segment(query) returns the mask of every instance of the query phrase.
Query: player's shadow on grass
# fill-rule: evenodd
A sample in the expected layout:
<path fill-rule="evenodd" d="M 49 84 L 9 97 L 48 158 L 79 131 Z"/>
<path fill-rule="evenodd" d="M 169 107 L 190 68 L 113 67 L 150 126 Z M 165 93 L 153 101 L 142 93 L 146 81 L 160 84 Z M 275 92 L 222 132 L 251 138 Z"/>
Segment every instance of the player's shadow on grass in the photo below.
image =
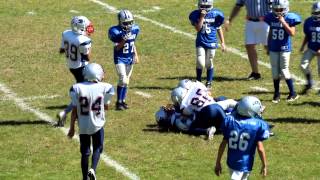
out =
<path fill-rule="evenodd" d="M 312 102 L 304 102 L 300 103 L 292 104 L 292 106 L 297 106 L 308 105 L 316 107 L 320 107 L 320 102 L 314 102 L 310 101 Z"/>
<path fill-rule="evenodd" d="M 175 87 L 163 86 L 165 87 L 155 86 L 130 86 L 130 89 L 142 89 L 145 90 L 145 89 L 149 90 L 147 89 L 152 90 L 158 90 L 162 89 L 171 90 Z"/>
<path fill-rule="evenodd" d="M 231 77 L 218 76 L 214 76 L 213 80 L 213 84 L 216 80 L 216 82 L 231 81 L 247 81 L 247 78 Z M 169 77 L 161 77 L 157 79 L 175 80 L 179 81 L 185 79 L 195 80 L 197 79 L 193 76 L 173 76 Z M 202 82 L 205 82 L 206 80 L 206 78 L 204 77 L 201 78 Z"/>
<path fill-rule="evenodd" d="M 66 105 L 59 105 L 55 106 L 47 106 L 46 109 L 52 110 L 56 110 L 57 109 L 62 110 L 66 108 L 68 106 Z"/>
<path fill-rule="evenodd" d="M 28 125 L 48 125 L 49 123 L 43 120 L 28 121 L 24 120 L 0 120 L 0 126 L 13 126 Z"/>
<path fill-rule="evenodd" d="M 315 124 L 320 123 L 320 119 L 309 119 L 303 118 L 289 117 L 285 117 L 287 118 L 282 118 L 268 119 L 264 119 L 269 122 L 282 123 L 294 123 L 311 124 Z"/>
<path fill-rule="evenodd" d="M 160 127 L 156 124 L 148 124 L 147 123 L 146 128 L 142 129 L 142 131 L 147 132 L 152 132 L 167 133 L 178 133 L 178 131 L 173 130 L 169 128 L 162 128 Z"/>

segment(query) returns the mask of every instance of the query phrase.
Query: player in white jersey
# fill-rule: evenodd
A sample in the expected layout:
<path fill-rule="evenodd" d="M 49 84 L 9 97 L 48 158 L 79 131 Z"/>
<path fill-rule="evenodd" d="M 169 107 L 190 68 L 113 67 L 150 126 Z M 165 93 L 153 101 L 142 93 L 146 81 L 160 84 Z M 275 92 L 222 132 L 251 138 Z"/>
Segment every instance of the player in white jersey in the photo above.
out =
<path fill-rule="evenodd" d="M 91 40 L 89 37 L 94 31 L 93 25 L 86 17 L 82 16 L 74 16 L 71 21 L 71 29 L 65 30 L 62 34 L 62 38 L 60 50 L 60 53 L 65 53 L 67 64 L 70 71 L 75 78 L 77 83 L 85 81 L 82 72 L 84 68 L 88 63 L 90 59 L 91 44 Z M 63 126 L 66 118 L 67 113 L 71 112 L 72 107 L 71 102 L 66 109 L 62 111 L 57 114 L 58 120 L 58 126 Z"/>
<path fill-rule="evenodd" d="M 83 179 L 85 180 L 89 177 L 91 179 L 95 179 L 95 174 L 99 159 L 101 154 L 103 150 L 104 136 L 104 129 L 103 127 L 106 121 L 105 112 L 108 108 L 110 101 L 111 97 L 115 94 L 114 89 L 112 85 L 108 83 L 101 82 L 104 77 L 104 72 L 102 68 L 99 64 L 94 63 L 90 63 L 85 67 L 84 72 L 84 77 L 86 81 L 77 83 L 71 87 L 70 92 L 70 96 L 72 100 L 72 105 L 73 107 L 71 117 L 70 127 L 68 135 L 71 139 L 75 133 L 75 122 L 78 121 L 79 133 L 81 157 L 81 164 Z M 93 149 L 91 169 L 88 171 L 90 151 L 91 142 L 92 140 Z"/>
<path fill-rule="evenodd" d="M 190 115 L 195 111 L 200 111 L 203 107 L 216 102 L 214 100 L 210 95 L 210 92 L 204 84 L 198 81 L 192 82 L 184 80 L 181 80 L 179 84 L 177 88 L 176 88 L 172 91 L 171 96 L 173 102 L 176 107 L 179 106 L 179 108 L 182 112 L 182 114 L 186 115 Z M 187 82 L 188 83 L 183 83 L 183 82 Z"/>

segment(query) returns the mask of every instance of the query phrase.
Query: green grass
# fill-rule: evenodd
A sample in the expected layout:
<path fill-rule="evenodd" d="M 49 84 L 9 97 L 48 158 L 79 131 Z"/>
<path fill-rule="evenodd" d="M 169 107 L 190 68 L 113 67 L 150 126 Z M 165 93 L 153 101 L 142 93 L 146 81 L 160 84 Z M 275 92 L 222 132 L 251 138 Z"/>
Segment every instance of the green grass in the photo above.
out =
<path fill-rule="evenodd" d="M 195 77 L 195 55 L 194 40 L 137 18 L 136 22 L 142 29 L 137 41 L 137 47 L 141 57 L 141 64 L 135 65 L 128 96 L 128 103 L 132 108 L 124 112 L 115 111 L 113 106 L 107 113 L 108 119 L 105 129 L 105 143 L 104 152 L 113 159 L 143 179 L 205 179 L 218 179 L 213 171 L 217 150 L 222 137 L 217 135 L 214 140 L 209 142 L 202 137 L 195 137 L 177 133 L 157 132 L 155 128 L 154 112 L 162 105 L 169 102 L 170 91 L 183 77 Z M 106 32 L 110 26 L 117 24 L 116 15 L 107 11 L 102 7 L 88 0 L 60 1 L 39 1 L 31 0 L 25 1 L 9 0 L 0 2 L 1 44 L 0 82 L 7 86 L 21 98 L 42 95 L 60 95 L 54 99 L 39 99 L 26 102 L 32 107 L 53 117 L 69 102 L 68 91 L 74 80 L 66 66 L 64 57 L 59 55 L 61 32 L 69 27 L 70 18 L 75 15 L 69 10 L 75 10 L 88 17 L 93 22 L 96 31 L 93 35 L 93 60 L 103 65 L 106 72 L 106 81 L 116 86 L 117 78 L 113 62 L 112 43 L 107 39 Z M 259 66 L 264 78 L 259 81 L 244 81 L 250 70 L 248 61 L 230 52 L 223 53 L 218 49 L 214 62 L 216 78 L 213 87 L 214 96 L 223 95 L 237 99 L 247 94 L 257 95 L 267 107 L 264 118 L 274 125 L 276 136 L 265 142 L 269 168 L 269 179 L 316 179 L 320 175 L 319 154 L 320 141 L 318 137 L 320 124 L 319 97 L 314 89 L 308 96 L 303 96 L 296 102 L 289 104 L 284 100 L 288 92 L 286 85 L 282 82 L 282 101 L 276 105 L 271 103 L 273 88 L 270 69 Z M 79 143 L 68 139 L 60 130 L 45 123 L 31 112 L 21 110 L 13 101 L 0 99 L 0 146 L 1 150 L 0 163 L 0 179 L 81 179 Z M 132 11 L 151 19 L 174 27 L 185 32 L 195 34 L 194 28 L 189 24 L 188 15 L 195 7 L 196 1 L 178 0 L 153 0 L 121 1 L 112 0 L 104 2 L 118 8 L 128 8 Z M 227 45 L 244 51 L 243 36 L 245 10 L 242 10 L 232 26 L 232 30 L 225 35 Z M 302 25 L 298 25 L 297 34 L 293 39 L 293 50 L 290 71 L 303 78 L 299 68 L 301 55 L 298 51 L 303 37 Z M 114 169 L 100 162 L 97 173 L 98 179 L 128 179 Z M 310 13 L 311 1 L 291 1 L 291 10 L 297 12 L 305 19 Z M 223 11 L 228 17 L 234 2 L 217 0 L 215 6 Z M 260 163 L 257 156 L 251 179 L 261 179 L 259 173 Z M 267 93 L 256 92 L 249 88 L 253 86 L 265 87 L 271 91 Z M 162 8 L 159 12 L 143 13 L 142 10 L 151 8 L 156 5 Z M 259 56 L 263 62 L 270 62 L 268 58 L 260 45 Z M 135 91 L 141 91 L 153 95 L 149 99 L 135 94 Z M 227 167 L 223 162 L 223 175 L 220 179 L 229 179 Z M 315 79 L 319 81 L 316 70 L 316 60 L 312 60 L 312 67 Z M 304 87 L 296 83 L 296 88 L 299 92 Z M 7 96 L 0 91 L 1 98 Z M 34 14 L 30 15 L 31 10 Z"/>

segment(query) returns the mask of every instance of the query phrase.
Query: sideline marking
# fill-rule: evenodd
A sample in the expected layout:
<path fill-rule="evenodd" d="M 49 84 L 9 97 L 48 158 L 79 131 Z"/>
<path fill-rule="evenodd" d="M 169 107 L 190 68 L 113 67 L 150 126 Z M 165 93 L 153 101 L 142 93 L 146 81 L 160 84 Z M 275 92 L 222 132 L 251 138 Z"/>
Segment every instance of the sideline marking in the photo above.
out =
<path fill-rule="evenodd" d="M 164 24 L 154 20 L 148 18 L 138 14 L 134 14 L 135 18 L 152 23 L 153 24 L 159 26 L 163 28 L 171 31 L 175 33 L 181 34 L 192 39 L 196 39 L 196 36 L 190 33 L 185 32 L 177 29 L 177 28 Z M 116 13 L 120 11 L 116 8 L 106 3 L 102 2 L 99 0 L 87 0 L 102 6 L 107 10 L 113 13 Z M 243 53 L 239 50 L 235 48 L 231 47 L 226 47 L 226 50 L 245 59 L 249 59 L 248 58 L 246 53 Z M 306 84 L 306 81 L 300 77 L 297 76 L 291 73 L 292 78 L 297 82 L 294 83 L 301 84 Z M 269 63 L 266 63 L 259 60 L 258 63 L 258 64 L 266 67 L 270 69 L 271 67 Z M 314 80 L 315 84 L 315 88 L 317 89 L 320 87 L 317 87 L 319 83 L 319 82 Z"/>
<path fill-rule="evenodd" d="M 4 94 L 8 99 L 13 101 L 15 105 L 25 111 L 31 112 L 36 115 L 39 119 L 47 121 L 49 124 L 54 125 L 56 124 L 56 121 L 51 118 L 48 114 L 44 113 L 37 109 L 33 108 L 26 103 L 25 103 L 23 99 L 18 97 L 18 94 L 17 94 L 11 90 L 5 85 L 0 82 L 0 89 Z M 106 165 L 115 168 L 116 171 L 121 173 L 127 177 L 133 180 L 137 180 L 141 179 L 138 176 L 131 172 L 127 169 L 104 153 L 101 153 L 101 158 Z M 60 130 L 64 132 L 66 136 L 68 132 L 68 129 L 64 127 L 61 127 Z M 76 133 L 73 139 L 79 141 L 78 133 L 77 135 Z"/>
<path fill-rule="evenodd" d="M 76 10 L 70 9 L 72 10 L 69 10 L 70 13 L 79 14 L 80 12 Z"/>

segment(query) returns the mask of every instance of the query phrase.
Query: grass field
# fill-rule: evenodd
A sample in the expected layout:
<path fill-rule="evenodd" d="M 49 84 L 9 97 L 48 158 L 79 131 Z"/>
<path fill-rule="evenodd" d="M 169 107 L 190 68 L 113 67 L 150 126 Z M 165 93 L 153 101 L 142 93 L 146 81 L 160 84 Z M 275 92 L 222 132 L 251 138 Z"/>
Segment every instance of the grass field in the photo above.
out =
<path fill-rule="evenodd" d="M 170 90 L 183 78 L 195 78 L 195 57 L 194 38 L 195 32 L 188 20 L 189 13 L 196 8 L 196 1 L 182 0 L 75 0 L 71 1 L 7 0 L 0 2 L 1 60 L 0 69 L 0 179 L 53 179 L 81 179 L 79 143 L 68 139 L 64 133 L 68 128 L 54 128 L 48 121 L 55 121 L 55 115 L 69 103 L 68 90 L 75 81 L 66 66 L 64 57 L 58 53 L 62 33 L 69 25 L 72 15 L 85 15 L 92 21 L 96 30 L 92 37 L 93 41 L 92 60 L 104 66 L 106 73 L 106 81 L 116 86 L 117 79 L 113 63 L 112 45 L 106 35 L 107 29 L 117 23 L 116 15 L 112 9 L 129 8 L 136 16 L 136 23 L 141 27 L 141 32 L 136 43 L 140 56 L 141 63 L 135 66 L 128 95 L 128 103 L 132 108 L 124 112 L 115 111 L 113 106 L 107 113 L 108 119 L 105 129 L 105 143 L 104 152 L 107 157 L 100 161 L 97 172 L 98 179 L 170 179 L 188 180 L 229 179 L 226 163 L 223 164 L 223 175 L 219 178 L 215 176 L 213 171 L 217 150 L 223 136 L 217 135 L 213 141 L 207 141 L 202 137 L 197 137 L 176 133 L 158 132 L 155 126 L 154 113 L 160 106 L 169 102 Z M 282 100 L 279 104 L 272 104 L 273 88 L 270 69 L 264 65 L 259 66 L 264 79 L 257 81 L 246 81 L 245 79 L 250 71 L 249 64 L 246 59 L 231 51 L 224 53 L 218 50 L 214 61 L 215 69 L 215 78 L 212 92 L 214 96 L 221 95 L 237 99 L 245 95 L 257 95 L 267 107 L 264 118 L 276 127 L 272 130 L 277 134 L 265 142 L 269 171 L 268 179 L 320 179 L 320 141 L 318 137 L 320 126 L 319 97 L 316 90 L 292 103 L 285 102 L 288 91 L 284 81 L 281 86 Z M 228 47 L 237 49 L 244 54 L 243 35 L 245 10 L 243 10 L 234 23 L 230 32 L 225 33 L 226 43 Z M 299 68 L 301 55 L 298 51 L 303 37 L 302 25 L 298 25 L 297 34 L 293 39 L 293 50 L 290 70 L 298 77 L 305 79 Z M 304 20 L 309 16 L 312 1 L 292 0 L 290 10 L 300 14 Z M 214 4 L 228 16 L 235 1 L 216 0 Z M 259 174 L 260 164 L 258 156 L 250 179 L 262 179 Z M 261 63 L 268 64 L 269 60 L 261 46 L 258 46 Z M 319 88 L 316 63 L 316 59 L 312 63 L 314 77 Z M 296 81 L 296 91 L 301 91 L 303 87 L 302 81 Z M 255 87 L 264 88 L 269 91 L 258 92 Z M 150 94 L 150 98 L 139 95 L 141 93 Z M 119 163 L 124 169 L 114 168 Z M 106 158 L 112 158 L 112 162 Z"/>

